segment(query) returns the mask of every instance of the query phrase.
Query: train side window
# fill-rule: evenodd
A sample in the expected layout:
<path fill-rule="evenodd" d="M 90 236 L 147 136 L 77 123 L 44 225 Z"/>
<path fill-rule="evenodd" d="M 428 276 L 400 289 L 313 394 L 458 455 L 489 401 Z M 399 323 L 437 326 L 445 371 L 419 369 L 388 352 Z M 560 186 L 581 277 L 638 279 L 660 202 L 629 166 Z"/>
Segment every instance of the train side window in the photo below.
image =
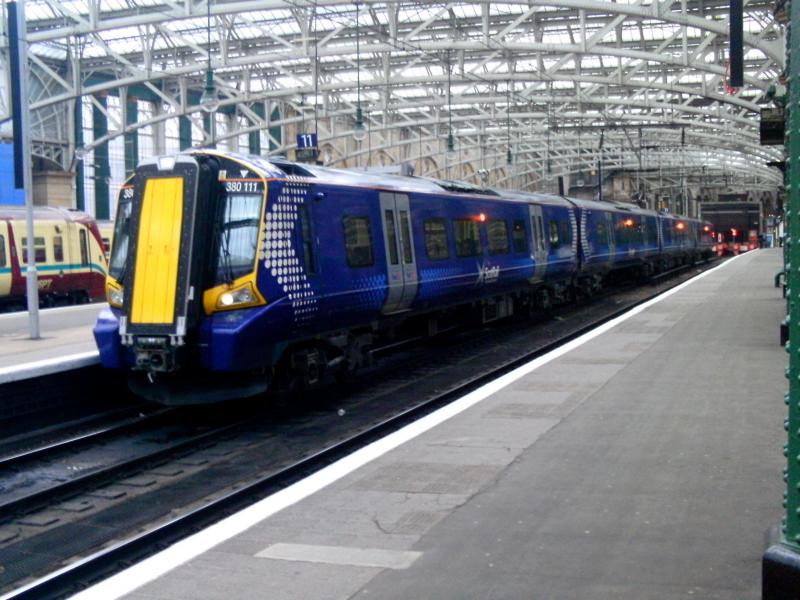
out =
<path fill-rule="evenodd" d="M 4 236 L 0 235 L 0 267 L 5 267 L 7 262 L 6 254 L 5 241 Z"/>
<path fill-rule="evenodd" d="M 347 216 L 343 218 L 344 235 L 347 258 L 348 265 L 352 267 L 364 267 L 374 265 L 372 241 L 369 218 L 365 216 Z"/>
<path fill-rule="evenodd" d="M 54 261 L 59 262 L 64 262 L 63 240 L 62 236 L 54 236 L 53 243 Z"/>
<path fill-rule="evenodd" d="M 631 239 L 629 228 L 626 224 L 625 219 L 620 218 L 616 224 L 617 239 L 617 243 L 622 244 L 626 244 L 630 243 Z"/>
<path fill-rule="evenodd" d="M 407 211 L 403 211 L 399 211 L 401 231 L 401 236 L 403 247 L 403 259 L 405 264 L 413 264 L 413 256 L 411 244 L 410 225 Z"/>
<path fill-rule="evenodd" d="M 79 233 L 80 241 L 81 263 L 83 265 L 89 265 L 88 239 L 85 229 L 80 229 Z"/>
<path fill-rule="evenodd" d="M 389 260 L 391 265 L 397 265 L 399 262 L 397 244 L 397 240 L 396 227 L 394 219 L 394 210 L 385 210 L 385 219 L 386 235 L 388 244 Z"/>
<path fill-rule="evenodd" d="M 559 222 L 560 236 L 560 240 L 562 244 L 566 245 L 570 245 L 572 242 L 572 226 L 570 220 L 563 220 Z"/>
<path fill-rule="evenodd" d="M 493 255 L 502 254 L 507 254 L 509 250 L 508 228 L 505 220 L 491 220 L 487 222 L 488 244 L 488 252 Z"/>
<path fill-rule="evenodd" d="M 512 233 L 514 253 L 529 253 L 529 248 L 525 228 L 525 224 L 523 220 L 514 220 Z"/>
<path fill-rule="evenodd" d="M 480 252 L 480 236 L 478 223 L 470 219 L 455 219 L 453 222 L 455 232 L 456 254 L 459 257 L 464 257 L 477 256 Z"/>
<path fill-rule="evenodd" d="M 656 244 L 658 240 L 657 225 L 655 219 L 648 219 L 646 222 L 646 243 L 651 244 Z"/>
<path fill-rule="evenodd" d="M 608 243 L 606 222 L 604 217 L 598 220 L 596 224 L 597 240 L 601 245 L 607 245 Z"/>
<path fill-rule="evenodd" d="M 313 240 L 310 220 L 308 212 L 308 207 L 302 204 L 299 211 L 304 259 L 306 274 L 311 275 L 316 274 L 316 266 L 314 261 L 313 248 Z"/>
<path fill-rule="evenodd" d="M 556 248 L 560 246 L 560 241 L 559 230 L 557 221 L 551 220 L 549 223 L 549 239 L 551 248 Z"/>
<path fill-rule="evenodd" d="M 46 262 L 46 252 L 45 237 L 34 237 L 34 243 L 35 263 L 42 263 Z M 27 264 L 27 238 L 23 236 L 21 240 L 22 246 L 22 264 Z"/>
<path fill-rule="evenodd" d="M 670 245 L 672 242 L 672 237 L 673 239 L 672 233 L 671 222 L 665 220 L 662 232 L 663 239 L 665 245 Z"/>
<path fill-rule="evenodd" d="M 428 258 L 432 260 L 443 260 L 449 258 L 448 244 L 447 240 L 446 223 L 445 219 L 441 218 L 432 218 L 424 220 L 423 225 L 425 241 L 426 251 Z"/>

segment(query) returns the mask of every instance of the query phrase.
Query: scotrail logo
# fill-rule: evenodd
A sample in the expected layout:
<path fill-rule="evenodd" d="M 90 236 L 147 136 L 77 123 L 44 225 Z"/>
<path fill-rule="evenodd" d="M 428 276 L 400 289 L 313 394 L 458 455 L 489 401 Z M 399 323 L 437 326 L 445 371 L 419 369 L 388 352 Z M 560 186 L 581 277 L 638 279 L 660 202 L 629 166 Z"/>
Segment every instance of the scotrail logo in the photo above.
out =
<path fill-rule="evenodd" d="M 484 265 L 478 264 L 478 277 L 477 284 L 485 284 L 492 283 L 497 281 L 499 277 L 500 271 L 499 265 L 491 266 L 484 263 Z"/>

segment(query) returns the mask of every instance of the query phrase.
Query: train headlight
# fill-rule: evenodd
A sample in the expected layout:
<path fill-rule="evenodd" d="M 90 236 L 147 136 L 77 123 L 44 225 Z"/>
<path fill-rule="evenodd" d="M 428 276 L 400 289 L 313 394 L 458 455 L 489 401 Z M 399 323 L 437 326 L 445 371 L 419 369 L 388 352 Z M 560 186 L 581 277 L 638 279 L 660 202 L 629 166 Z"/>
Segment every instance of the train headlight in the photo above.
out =
<path fill-rule="evenodd" d="M 261 303 L 259 299 L 253 291 L 252 284 L 248 282 L 244 286 L 226 291 L 219 295 L 217 305 L 217 309 L 228 309 L 241 308 Z"/>
<path fill-rule="evenodd" d="M 124 288 L 111 282 L 106 282 L 106 297 L 110 306 L 117 308 L 122 308 L 124 297 Z"/>

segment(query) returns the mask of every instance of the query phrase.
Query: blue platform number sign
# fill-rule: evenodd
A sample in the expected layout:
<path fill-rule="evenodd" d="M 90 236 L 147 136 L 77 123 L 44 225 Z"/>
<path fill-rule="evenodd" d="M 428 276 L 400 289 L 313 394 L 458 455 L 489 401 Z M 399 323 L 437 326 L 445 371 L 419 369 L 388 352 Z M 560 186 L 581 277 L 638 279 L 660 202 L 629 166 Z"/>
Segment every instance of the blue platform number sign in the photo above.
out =
<path fill-rule="evenodd" d="M 317 133 L 302 133 L 297 135 L 297 149 L 306 149 L 317 148 Z"/>

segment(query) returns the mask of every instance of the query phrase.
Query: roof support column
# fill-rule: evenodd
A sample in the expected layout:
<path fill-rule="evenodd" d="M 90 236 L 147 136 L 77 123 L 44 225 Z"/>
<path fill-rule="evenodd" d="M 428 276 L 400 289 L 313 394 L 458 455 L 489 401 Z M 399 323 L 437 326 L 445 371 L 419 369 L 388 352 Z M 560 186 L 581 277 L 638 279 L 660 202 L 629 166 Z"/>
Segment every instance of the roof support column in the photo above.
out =
<path fill-rule="evenodd" d="M 109 194 L 109 183 L 110 175 L 108 143 L 104 142 L 94 148 L 94 166 L 95 218 L 105 220 L 110 219 Z M 93 132 L 94 140 L 108 135 L 108 124 L 106 115 L 107 101 L 106 96 L 95 96 L 97 101 L 102 107 L 102 111 L 97 105 L 93 105 Z"/>
<path fill-rule="evenodd" d="M 84 160 L 75 160 L 75 205 L 77 209 L 81 211 L 85 210 L 84 183 Z M 78 96 L 74 101 L 73 110 L 73 115 L 75 142 L 75 149 L 82 148 L 84 144 L 83 139 L 83 120 L 82 115 L 83 107 L 82 96 Z"/>
<path fill-rule="evenodd" d="M 203 128 L 206 135 L 206 138 L 203 144 L 205 147 L 216 148 L 215 134 L 216 130 L 215 117 L 217 113 L 209 113 L 203 112 L 202 116 L 203 122 Z"/>
<path fill-rule="evenodd" d="M 192 146 L 192 127 L 190 118 L 184 115 L 178 116 L 179 134 L 179 146 L 180 150 L 184 150 Z"/>
<path fill-rule="evenodd" d="M 127 176 L 131 174 L 138 163 L 139 156 L 138 139 L 138 129 L 133 130 L 125 133 L 124 138 L 125 172 Z M 135 125 L 138 120 L 138 102 L 136 98 L 125 94 L 125 108 L 126 114 L 125 121 L 125 125 Z"/>
<path fill-rule="evenodd" d="M 250 154 L 257 155 L 261 155 L 261 132 L 257 130 L 258 131 L 253 131 L 248 134 L 248 149 Z M 253 112 L 260 118 L 263 120 L 265 116 L 265 107 L 263 102 L 256 102 L 252 107 Z"/>
<path fill-rule="evenodd" d="M 784 455 L 787 459 L 784 477 L 787 487 L 784 497 L 785 514 L 779 538 L 775 539 L 764 554 L 762 566 L 762 600 L 774 600 L 796 597 L 800 586 L 800 2 L 793 2 L 791 8 L 790 51 L 787 56 L 789 79 L 789 97 L 785 146 L 787 153 L 786 187 L 788 194 L 788 209 L 785 216 L 787 230 L 785 254 L 786 294 L 788 307 L 789 339 L 785 347 L 789 356 L 787 375 L 789 382 L 789 391 L 784 398 L 788 408 L 788 416 L 784 422 L 788 440 L 784 447 Z"/>

